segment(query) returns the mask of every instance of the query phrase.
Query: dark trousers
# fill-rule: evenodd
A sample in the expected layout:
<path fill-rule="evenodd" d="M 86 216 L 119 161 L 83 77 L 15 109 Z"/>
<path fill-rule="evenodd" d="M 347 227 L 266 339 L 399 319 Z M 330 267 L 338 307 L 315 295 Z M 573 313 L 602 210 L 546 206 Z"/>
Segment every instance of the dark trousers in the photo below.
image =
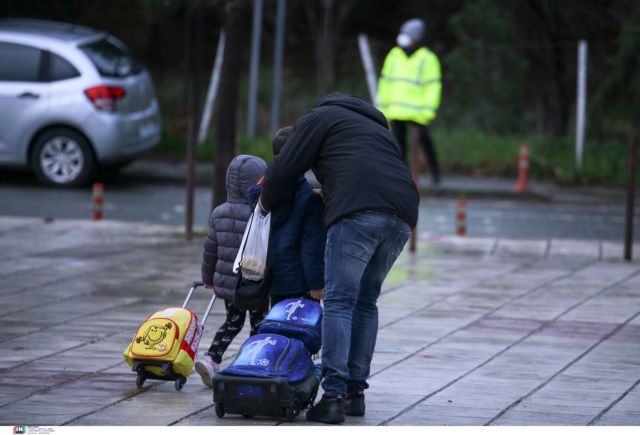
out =
<path fill-rule="evenodd" d="M 350 391 L 362 391 L 369 387 L 366 381 L 369 375 L 378 329 L 378 313 L 377 302 L 384 280 L 403 248 L 411 233 L 409 225 L 393 214 L 373 211 L 348 216 L 336 222 L 328 229 L 325 256 L 325 282 L 324 315 L 322 322 L 322 370 L 324 377 L 322 386 L 328 396 L 343 396 Z"/>
<path fill-rule="evenodd" d="M 426 125 L 422 125 L 407 121 L 401 121 L 395 120 L 391 122 L 392 130 L 400 146 L 403 155 L 407 160 L 407 125 L 410 124 L 416 128 L 418 128 L 420 142 L 428 159 L 434 181 L 439 181 L 440 177 L 440 170 L 433 141 L 431 137 L 429 129 Z"/>
<path fill-rule="evenodd" d="M 244 325 L 246 317 L 246 310 L 241 311 L 237 309 L 229 302 L 225 300 L 225 306 L 227 314 L 226 320 L 218 330 L 210 347 L 206 354 L 211 356 L 214 362 L 221 363 L 223 354 L 237 334 L 241 331 Z M 248 310 L 250 319 L 251 328 L 250 335 L 252 336 L 258 333 L 258 328 L 269 310 L 266 306 L 262 309 Z"/>

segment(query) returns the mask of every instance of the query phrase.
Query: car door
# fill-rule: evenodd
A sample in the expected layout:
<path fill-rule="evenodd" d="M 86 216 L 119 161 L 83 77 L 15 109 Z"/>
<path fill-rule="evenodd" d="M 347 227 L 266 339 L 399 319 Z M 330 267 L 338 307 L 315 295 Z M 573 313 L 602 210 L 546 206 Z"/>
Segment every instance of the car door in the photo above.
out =
<path fill-rule="evenodd" d="M 44 81 L 43 60 L 43 51 L 38 48 L 14 42 L 0 41 L 0 161 L 23 164 L 27 163 L 25 158 L 26 154 L 22 151 L 25 144 L 33 134 L 35 126 L 42 117 L 46 115 L 48 107 L 48 94 L 49 84 Z"/>

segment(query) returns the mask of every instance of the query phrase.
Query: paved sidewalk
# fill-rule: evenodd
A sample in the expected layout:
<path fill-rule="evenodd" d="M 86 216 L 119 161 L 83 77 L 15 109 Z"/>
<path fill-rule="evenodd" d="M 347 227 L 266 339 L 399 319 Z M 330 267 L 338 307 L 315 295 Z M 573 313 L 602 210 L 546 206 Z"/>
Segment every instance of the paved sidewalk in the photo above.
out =
<path fill-rule="evenodd" d="M 612 243 L 557 240 L 504 240 L 472 238 L 440 237 L 421 241 L 417 257 L 404 252 L 386 282 L 380 301 L 380 328 L 367 398 L 367 415 L 363 418 L 347 418 L 349 425 L 640 425 L 640 263 L 621 263 L 622 245 Z M 161 307 L 180 304 L 190 281 L 198 278 L 201 242 L 184 243 L 176 228 L 115 222 L 54 221 L 0 217 L 0 343 L 0 425 L 274 425 L 281 421 L 228 416 L 218 421 L 213 412 L 211 390 L 205 389 L 195 373 L 179 393 L 168 383 L 148 380 L 143 389 L 135 388 L 135 377 L 120 356 L 144 316 Z M 211 342 L 213 330 L 223 321 L 224 306 L 217 303 L 210 318 L 202 347 Z M 198 312 L 205 307 L 207 298 L 203 291 L 194 298 L 192 307 Z M 228 351 L 229 359 L 249 333 L 246 327 Z M 293 425 L 309 424 L 301 416 Z"/>

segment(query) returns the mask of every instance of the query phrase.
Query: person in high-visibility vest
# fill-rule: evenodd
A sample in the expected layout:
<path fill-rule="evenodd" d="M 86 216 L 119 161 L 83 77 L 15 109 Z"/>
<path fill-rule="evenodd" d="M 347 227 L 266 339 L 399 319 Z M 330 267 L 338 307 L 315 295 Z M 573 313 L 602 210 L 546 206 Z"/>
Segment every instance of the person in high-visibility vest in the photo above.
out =
<path fill-rule="evenodd" d="M 441 67 L 437 56 L 422 44 L 426 29 L 424 21 L 420 19 L 411 19 L 403 24 L 396 41 L 397 45 L 387 54 L 379 80 L 377 100 L 379 108 L 387 118 L 406 159 L 406 136 L 407 124 L 411 123 L 419 128 L 419 138 L 431 167 L 433 184 L 440 183 L 440 171 L 434 146 L 428 126 L 434 119 L 441 100 Z"/>

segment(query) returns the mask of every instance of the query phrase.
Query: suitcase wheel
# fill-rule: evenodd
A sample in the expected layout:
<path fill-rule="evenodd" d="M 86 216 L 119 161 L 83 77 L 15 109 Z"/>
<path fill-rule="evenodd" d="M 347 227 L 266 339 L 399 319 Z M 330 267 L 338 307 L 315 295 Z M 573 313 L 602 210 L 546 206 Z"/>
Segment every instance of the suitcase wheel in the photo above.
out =
<path fill-rule="evenodd" d="M 175 380 L 174 385 L 176 390 L 179 391 L 181 390 L 186 382 L 186 378 L 182 376 L 178 376 Z"/>
<path fill-rule="evenodd" d="M 297 400 L 292 403 L 292 406 L 286 408 L 285 411 L 285 418 L 287 422 L 293 422 L 300 411 L 299 405 Z"/>
<path fill-rule="evenodd" d="M 137 374 L 136 381 L 136 385 L 138 388 L 142 388 L 144 383 L 146 379 L 146 377 L 143 372 L 138 372 Z"/>
<path fill-rule="evenodd" d="M 225 414 L 225 410 L 223 405 L 219 403 L 216 403 L 215 406 L 215 413 L 218 418 L 223 418 Z"/>

